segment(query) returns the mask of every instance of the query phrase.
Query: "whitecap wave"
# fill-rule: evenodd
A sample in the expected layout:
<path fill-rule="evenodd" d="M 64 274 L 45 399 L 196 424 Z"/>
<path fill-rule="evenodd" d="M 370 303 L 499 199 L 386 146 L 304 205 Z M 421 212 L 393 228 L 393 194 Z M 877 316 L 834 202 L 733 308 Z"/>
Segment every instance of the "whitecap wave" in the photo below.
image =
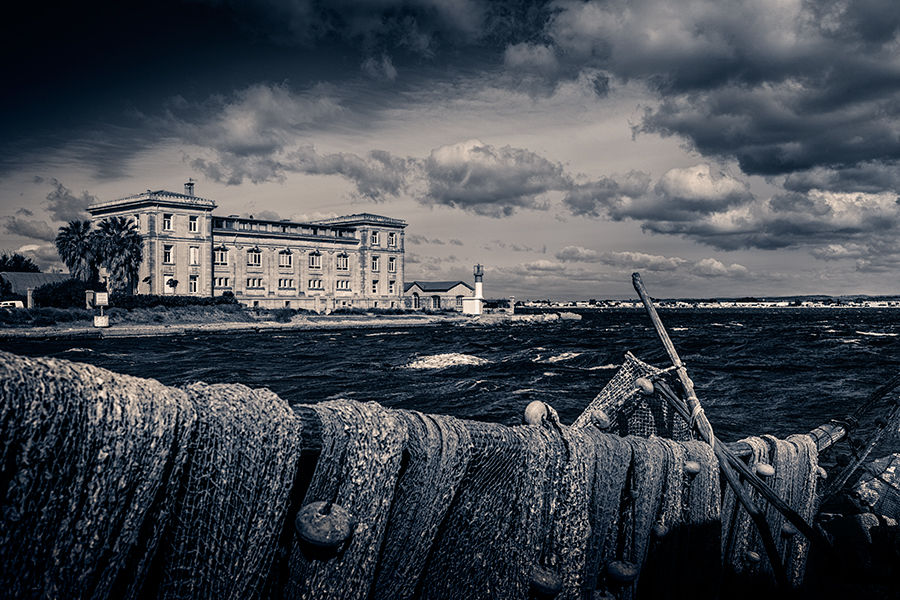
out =
<path fill-rule="evenodd" d="M 474 356 L 457 353 L 442 354 L 420 357 L 405 365 L 405 368 L 414 369 L 440 369 L 454 366 L 465 365 L 469 365 L 476 366 L 491 363 L 488 360 Z"/>
<path fill-rule="evenodd" d="M 873 332 L 856 331 L 857 334 L 867 336 L 881 337 L 884 336 L 890 337 L 894 337 L 898 335 L 897 333 Z"/>
<path fill-rule="evenodd" d="M 574 352 L 565 352 L 556 356 L 552 356 L 542 361 L 539 360 L 535 362 L 555 363 L 572 359 L 582 355 L 582 353 Z"/>

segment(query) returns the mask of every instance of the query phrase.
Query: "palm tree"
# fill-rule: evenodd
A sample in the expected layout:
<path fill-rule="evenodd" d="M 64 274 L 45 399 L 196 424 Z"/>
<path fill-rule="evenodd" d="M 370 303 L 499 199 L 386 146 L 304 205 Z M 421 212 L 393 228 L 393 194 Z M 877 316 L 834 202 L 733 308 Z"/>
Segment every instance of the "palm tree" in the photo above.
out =
<path fill-rule="evenodd" d="M 96 277 L 96 267 L 97 257 L 94 239 L 90 220 L 75 220 L 60 228 L 55 241 L 59 256 L 67 266 L 73 278 L 90 281 Z"/>
<path fill-rule="evenodd" d="M 129 292 L 133 291 L 142 260 L 143 241 L 134 222 L 125 217 L 110 217 L 100 222 L 95 236 L 95 246 L 101 259 L 101 265 L 109 270 L 109 287 L 111 292 L 119 291 L 124 292 Z"/>

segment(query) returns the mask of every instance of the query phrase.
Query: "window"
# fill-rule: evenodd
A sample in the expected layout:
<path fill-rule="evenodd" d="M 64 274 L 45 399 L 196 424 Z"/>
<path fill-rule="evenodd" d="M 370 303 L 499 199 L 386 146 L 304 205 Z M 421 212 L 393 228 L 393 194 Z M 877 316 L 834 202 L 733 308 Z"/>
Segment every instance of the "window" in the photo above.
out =
<path fill-rule="evenodd" d="M 224 288 L 229 287 L 229 278 L 225 277 L 217 277 L 214 281 L 215 287 L 220 288 Z"/>
<path fill-rule="evenodd" d="M 279 268 L 292 268 L 292 254 L 287 251 L 283 251 L 279 253 Z"/>
<path fill-rule="evenodd" d="M 461 310 L 463 306 L 463 296 L 459 295 L 457 296 L 456 297 L 456 306 L 457 310 Z"/>
<path fill-rule="evenodd" d="M 261 288 L 263 287 L 261 278 L 247 278 L 247 288 Z"/>
<path fill-rule="evenodd" d="M 315 269 L 321 268 L 321 255 L 317 252 L 309 255 L 309 268 L 317 268 Z"/>
<path fill-rule="evenodd" d="M 389 233 L 388 234 L 388 246 L 393 247 L 397 246 L 397 235 L 395 232 L 391 232 Z"/>
<path fill-rule="evenodd" d="M 199 251 L 199 247 L 193 247 L 193 246 L 189 248 L 189 260 L 191 265 L 200 265 Z"/>
<path fill-rule="evenodd" d="M 214 265 L 228 265 L 228 250 L 223 248 L 221 249 L 216 249 L 214 252 Z"/>
<path fill-rule="evenodd" d="M 192 274 L 189 278 L 189 293 L 198 293 L 198 276 Z"/>
<path fill-rule="evenodd" d="M 190 216 L 189 219 L 189 232 L 198 232 L 198 217 L 196 216 Z"/>
<path fill-rule="evenodd" d="M 320 279 L 310 279 L 308 283 L 309 285 L 308 284 L 309 289 L 324 289 L 322 284 L 322 280 Z"/>
<path fill-rule="evenodd" d="M 258 250 L 249 250 L 247 256 L 247 266 L 261 266 L 261 252 Z"/>
<path fill-rule="evenodd" d="M 378 287 L 379 281 L 377 280 L 373 280 L 372 283 L 372 291 L 373 295 L 378 293 Z"/>
<path fill-rule="evenodd" d="M 290 300 L 286 300 L 284 304 L 285 309 L 286 308 L 290 308 L 291 306 L 291 302 Z"/>
<path fill-rule="evenodd" d="M 279 288 L 284 289 L 294 288 L 294 280 L 285 278 L 283 279 L 279 279 Z"/>
<path fill-rule="evenodd" d="M 137 231 L 141 231 L 141 224 L 140 215 L 135 213 L 133 221 L 135 225 Z"/>
<path fill-rule="evenodd" d="M 349 259 L 348 255 L 344 254 L 339 254 L 336 258 L 336 269 L 340 271 L 347 271 L 349 268 Z"/>
<path fill-rule="evenodd" d="M 389 294 L 394 294 L 395 292 L 395 281 L 390 281 L 389 284 Z"/>
<path fill-rule="evenodd" d="M 388 260 L 388 272 L 392 273 L 396 272 L 396 257 L 389 257 Z"/>
<path fill-rule="evenodd" d="M 346 279 L 336 281 L 336 289 L 344 291 L 350 291 L 350 281 Z"/>
<path fill-rule="evenodd" d="M 373 272 L 378 272 L 380 269 L 380 257 L 378 256 L 373 256 L 372 259 L 372 264 L 371 262 Z"/>
<path fill-rule="evenodd" d="M 172 222 L 173 214 L 163 214 L 163 230 L 170 231 L 173 229 Z"/>
<path fill-rule="evenodd" d="M 371 236 L 371 245 L 374 246 L 379 246 L 380 244 L 380 236 L 378 231 L 372 231 Z"/>
<path fill-rule="evenodd" d="M 163 250 L 163 263 L 171 264 L 174 263 L 174 246 L 170 245 L 164 245 Z"/>

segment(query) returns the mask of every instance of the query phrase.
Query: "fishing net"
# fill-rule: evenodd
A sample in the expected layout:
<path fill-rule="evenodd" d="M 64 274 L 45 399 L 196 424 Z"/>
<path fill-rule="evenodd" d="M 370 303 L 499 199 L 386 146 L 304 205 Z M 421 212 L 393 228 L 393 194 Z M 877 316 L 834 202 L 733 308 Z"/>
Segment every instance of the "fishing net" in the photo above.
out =
<path fill-rule="evenodd" d="M 536 594 L 537 575 L 557 577 L 560 600 L 582 600 L 598 589 L 623 598 L 714 598 L 721 592 L 722 556 L 733 571 L 769 578 L 771 569 L 748 517 L 728 491 L 722 499 L 717 458 L 709 444 L 651 436 L 617 436 L 592 427 L 563 427 L 552 407 L 540 426 L 505 427 L 340 400 L 304 407 L 315 416 L 322 449 L 312 465 L 300 459 L 302 420 L 271 392 L 234 385 L 195 384 L 179 389 L 63 361 L 23 359 L 0 353 L 0 460 L 0 567 L 0 583 L 11 597 L 119 598 L 452 599 L 524 599 Z M 750 463 L 770 462 L 777 468 L 772 487 L 807 520 L 814 510 L 815 446 L 806 435 L 786 439 L 752 438 Z M 295 535 L 293 519 L 286 519 L 293 493 L 299 505 L 320 501 L 347 509 L 353 516 L 352 536 L 330 554 L 312 549 Z M 659 375 L 632 357 L 598 399 L 628 428 L 629 400 L 653 402 L 631 392 L 635 375 Z M 780 558 L 797 586 L 801 580 L 809 544 L 801 535 L 779 535 L 784 518 L 769 508 L 765 514 L 778 538 Z M 617 579 L 614 565 L 635 565 L 636 581 Z M 760 563 L 747 563 L 747 549 L 760 553 Z M 298 472 L 309 472 L 308 486 L 299 483 Z M 654 424 L 665 423 L 650 405 Z M 281 546 L 287 556 L 283 564 L 276 557 Z"/>
<path fill-rule="evenodd" d="M 0 540 L 0 590 L 8 598 L 100 598 L 133 596 L 146 576 L 149 561 L 159 544 L 187 455 L 180 446 L 196 425 L 196 413 L 184 392 L 150 381 L 116 374 L 90 366 L 52 359 L 27 359 L 0 352 Z"/>
<path fill-rule="evenodd" d="M 642 378 L 655 379 L 665 372 L 641 361 L 628 352 L 622 365 L 614 376 L 588 406 L 572 425 L 576 428 L 582 428 L 592 424 L 601 410 L 609 418 L 610 426 L 606 429 L 622 436 L 631 435 L 643 437 L 654 435 L 682 441 L 691 439 L 689 425 L 657 394 L 649 396 L 643 395 L 635 384 L 635 379 Z"/>
<path fill-rule="evenodd" d="M 286 403 L 268 389 L 254 390 L 242 385 L 209 385 L 199 383 L 186 386 L 185 391 L 198 416 L 194 432 L 184 441 L 190 458 L 164 553 L 161 557 L 161 582 L 158 598 L 218 598 L 248 599 L 258 597 L 273 559 L 299 457 L 300 423 Z"/>
<path fill-rule="evenodd" d="M 767 435 L 743 440 L 752 450 L 747 465 L 753 470 L 758 464 L 768 464 L 774 467 L 776 473 L 765 481 L 771 489 L 809 524 L 816 511 L 816 492 L 818 461 L 817 445 L 809 435 L 793 435 L 784 440 Z M 723 501 L 723 554 L 727 575 L 732 585 L 768 585 L 774 588 L 775 578 L 770 559 L 765 550 L 758 530 L 753 526 L 750 516 L 728 488 Z M 775 542 L 779 557 L 792 586 L 796 588 L 802 586 L 809 550 L 809 540 L 797 531 L 780 510 L 765 501 L 754 489 L 750 495 L 757 507 L 764 510 L 765 517 Z"/>
<path fill-rule="evenodd" d="M 869 512 L 879 515 L 883 515 L 895 520 L 900 520 L 900 454 L 896 453 L 874 460 L 863 472 L 853 489 L 854 494 L 860 503 Z"/>

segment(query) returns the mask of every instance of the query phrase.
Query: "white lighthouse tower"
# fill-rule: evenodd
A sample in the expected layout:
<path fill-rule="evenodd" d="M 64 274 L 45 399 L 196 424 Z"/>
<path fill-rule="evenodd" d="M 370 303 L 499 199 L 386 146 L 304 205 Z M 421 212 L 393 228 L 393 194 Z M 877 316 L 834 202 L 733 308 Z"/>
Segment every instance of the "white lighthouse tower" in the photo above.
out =
<path fill-rule="evenodd" d="M 479 315 L 482 314 L 483 302 L 483 279 L 484 269 L 481 264 L 476 264 L 474 268 L 474 275 L 475 281 L 474 296 L 462 299 L 463 305 L 462 313 L 467 314 Z"/>

